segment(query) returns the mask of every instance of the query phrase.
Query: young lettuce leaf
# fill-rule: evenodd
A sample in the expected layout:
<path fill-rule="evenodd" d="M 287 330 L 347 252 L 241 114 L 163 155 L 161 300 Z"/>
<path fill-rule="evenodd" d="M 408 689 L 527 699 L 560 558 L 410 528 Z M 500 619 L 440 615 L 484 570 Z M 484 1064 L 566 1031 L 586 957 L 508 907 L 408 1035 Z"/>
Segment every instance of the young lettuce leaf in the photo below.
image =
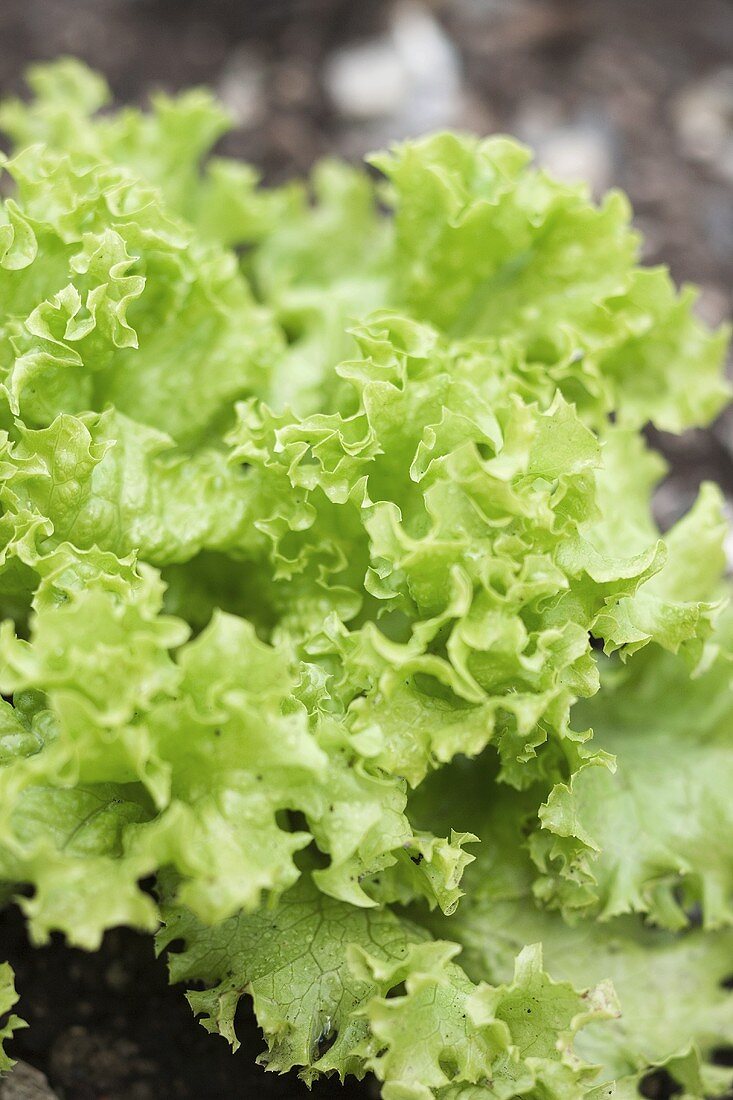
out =
<path fill-rule="evenodd" d="M 0 1075 L 13 1067 L 15 1061 L 4 1051 L 4 1042 L 12 1037 L 14 1032 L 25 1026 L 24 1021 L 10 1012 L 17 1002 L 18 996 L 15 989 L 13 971 L 7 963 L 1 963 L 0 968 Z"/>

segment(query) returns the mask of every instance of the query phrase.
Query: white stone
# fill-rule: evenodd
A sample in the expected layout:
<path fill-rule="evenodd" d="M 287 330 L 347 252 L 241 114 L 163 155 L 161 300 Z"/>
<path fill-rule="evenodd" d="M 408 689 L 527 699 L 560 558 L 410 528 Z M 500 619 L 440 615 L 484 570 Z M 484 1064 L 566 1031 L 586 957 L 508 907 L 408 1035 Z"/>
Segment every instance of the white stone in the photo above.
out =
<path fill-rule="evenodd" d="M 583 115 L 578 118 L 568 120 L 562 117 L 558 104 L 549 98 L 537 97 L 527 103 L 517 119 L 517 135 L 531 146 L 537 155 L 538 163 L 556 178 L 567 183 L 588 183 L 594 195 L 599 196 L 610 186 L 613 174 L 611 136 L 604 120 L 599 116 Z"/>
<path fill-rule="evenodd" d="M 709 163 L 726 178 L 733 179 L 733 67 L 720 69 L 711 76 L 688 87 L 678 96 L 674 106 L 674 117 L 682 151 L 688 158 Z"/>
<path fill-rule="evenodd" d="M 236 125 L 240 127 L 253 126 L 263 118 L 265 109 L 265 72 L 263 64 L 254 51 L 244 47 L 235 51 L 218 81 L 217 92 L 224 105 L 231 111 Z"/>
<path fill-rule="evenodd" d="M 330 57 L 325 67 L 324 80 L 327 92 L 336 106 L 343 115 L 358 119 L 380 117 L 394 113 L 402 103 L 408 90 L 408 75 L 391 38 L 384 36 L 367 42 L 341 48 Z"/>
<path fill-rule="evenodd" d="M 424 6 L 412 0 L 401 0 L 394 8 L 388 30 L 385 34 L 371 40 L 339 48 L 326 62 L 323 78 L 326 90 L 335 106 L 344 117 L 353 121 L 390 120 L 390 136 L 401 137 L 448 125 L 456 120 L 461 96 L 461 72 L 456 52 L 437 21 Z"/>

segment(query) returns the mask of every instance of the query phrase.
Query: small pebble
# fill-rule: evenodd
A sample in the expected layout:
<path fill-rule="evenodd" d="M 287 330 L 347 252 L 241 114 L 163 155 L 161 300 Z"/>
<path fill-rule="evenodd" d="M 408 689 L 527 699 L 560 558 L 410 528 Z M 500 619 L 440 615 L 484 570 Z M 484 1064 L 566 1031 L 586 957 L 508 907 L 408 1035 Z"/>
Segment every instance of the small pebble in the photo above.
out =
<path fill-rule="evenodd" d="M 232 113 L 236 124 L 240 127 L 255 126 L 262 118 L 266 109 L 265 96 L 265 71 L 261 60 L 255 52 L 244 47 L 235 51 L 231 56 L 218 82 L 217 92 L 222 101 Z"/>
<path fill-rule="evenodd" d="M 356 124 L 380 122 L 388 125 L 377 135 L 369 134 L 368 140 L 399 138 L 454 124 L 459 117 L 462 100 L 462 76 L 457 52 L 439 24 L 427 8 L 413 0 L 401 0 L 393 9 L 387 32 L 371 39 L 341 46 L 327 58 L 324 73 L 325 89 L 335 108 L 346 121 Z"/>
<path fill-rule="evenodd" d="M 733 67 L 726 67 L 684 89 L 677 98 L 674 110 L 674 119 L 682 153 L 689 158 L 706 163 L 726 179 L 733 180 Z"/>
<path fill-rule="evenodd" d="M 575 118 L 564 117 L 557 103 L 548 97 L 535 97 L 526 103 L 517 116 L 516 129 L 518 136 L 533 148 L 541 166 L 557 178 L 567 183 L 588 183 L 595 197 L 601 196 L 613 183 L 614 165 L 612 137 L 608 123 L 600 114 L 586 112 Z"/>
<path fill-rule="evenodd" d="M 0 1079 L 0 1100 L 57 1100 L 57 1095 L 50 1086 L 44 1074 L 39 1070 L 24 1062 L 19 1061 L 7 1077 Z"/>

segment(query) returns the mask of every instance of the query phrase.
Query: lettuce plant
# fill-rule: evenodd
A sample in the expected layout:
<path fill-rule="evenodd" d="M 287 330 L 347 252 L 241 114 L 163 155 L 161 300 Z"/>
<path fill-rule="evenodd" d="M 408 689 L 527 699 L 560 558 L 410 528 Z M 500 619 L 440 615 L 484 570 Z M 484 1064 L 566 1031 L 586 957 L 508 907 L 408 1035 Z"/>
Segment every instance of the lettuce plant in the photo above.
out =
<path fill-rule="evenodd" d="M 515 141 L 439 134 L 372 157 L 373 173 L 325 162 L 307 183 L 262 190 L 251 168 L 206 153 L 228 124 L 224 110 L 204 91 L 153 99 L 151 111 L 107 111 L 104 82 L 69 60 L 31 70 L 32 100 L 5 103 L 0 120 L 12 143 L 0 216 L 0 603 L 0 876 L 40 944 L 55 930 L 88 950 L 119 923 L 154 932 L 176 982 L 191 982 L 190 1003 L 204 1026 L 238 1045 L 233 1021 L 240 998 L 250 995 L 266 1041 L 265 1066 L 303 1076 L 376 1074 L 386 1100 L 570 1100 L 632 1097 L 649 1067 L 664 1067 L 688 1098 L 722 1094 L 729 1081 L 713 1054 L 733 1040 L 733 1000 L 724 983 L 733 970 L 733 620 L 725 614 L 722 494 L 706 484 L 689 513 L 662 535 L 649 505 L 665 464 L 644 442 L 645 424 L 673 433 L 709 422 L 728 399 L 721 373 L 725 333 L 708 333 L 663 269 L 642 269 L 626 200 L 616 192 L 595 207 L 584 189 L 553 182 Z M 9 968 L 0 970 L 0 1011 L 16 1000 Z"/>

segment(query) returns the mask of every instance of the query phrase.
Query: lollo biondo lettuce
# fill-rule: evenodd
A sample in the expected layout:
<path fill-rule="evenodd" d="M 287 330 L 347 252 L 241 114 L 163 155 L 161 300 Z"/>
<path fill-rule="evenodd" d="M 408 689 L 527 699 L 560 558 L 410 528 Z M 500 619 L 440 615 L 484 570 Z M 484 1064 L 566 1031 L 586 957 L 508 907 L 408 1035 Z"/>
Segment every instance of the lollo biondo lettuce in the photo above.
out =
<path fill-rule="evenodd" d="M 637 267 L 639 244 L 622 194 L 593 206 L 584 188 L 553 182 L 515 141 L 439 133 L 371 157 L 374 173 L 324 162 L 307 183 L 262 190 L 251 168 L 205 154 L 227 126 L 226 112 L 204 91 L 153 99 L 151 111 L 105 111 L 105 83 L 75 61 L 31 69 L 32 100 L 4 103 L 0 123 L 12 142 L 0 215 L 0 691 L 0 880 L 22 908 L 36 943 L 56 930 L 87 950 L 120 923 L 156 933 L 158 949 L 184 941 L 168 962 L 205 1028 L 236 1044 L 235 1007 L 249 994 L 266 1040 L 265 1066 L 313 1081 L 321 1074 L 377 1075 L 385 1100 L 570 1100 L 632 1097 L 650 1067 L 663 1067 L 688 1099 L 722 1095 L 731 1077 L 713 1058 L 733 1037 L 733 755 L 733 619 L 725 613 L 722 494 L 708 483 L 687 515 L 662 535 L 649 505 L 665 464 L 644 442 L 645 424 L 674 433 L 709 422 L 728 400 L 721 372 L 726 333 L 709 333 L 663 270 Z M 11 972 L 0 967 L 0 1012 L 16 1003 Z"/>

